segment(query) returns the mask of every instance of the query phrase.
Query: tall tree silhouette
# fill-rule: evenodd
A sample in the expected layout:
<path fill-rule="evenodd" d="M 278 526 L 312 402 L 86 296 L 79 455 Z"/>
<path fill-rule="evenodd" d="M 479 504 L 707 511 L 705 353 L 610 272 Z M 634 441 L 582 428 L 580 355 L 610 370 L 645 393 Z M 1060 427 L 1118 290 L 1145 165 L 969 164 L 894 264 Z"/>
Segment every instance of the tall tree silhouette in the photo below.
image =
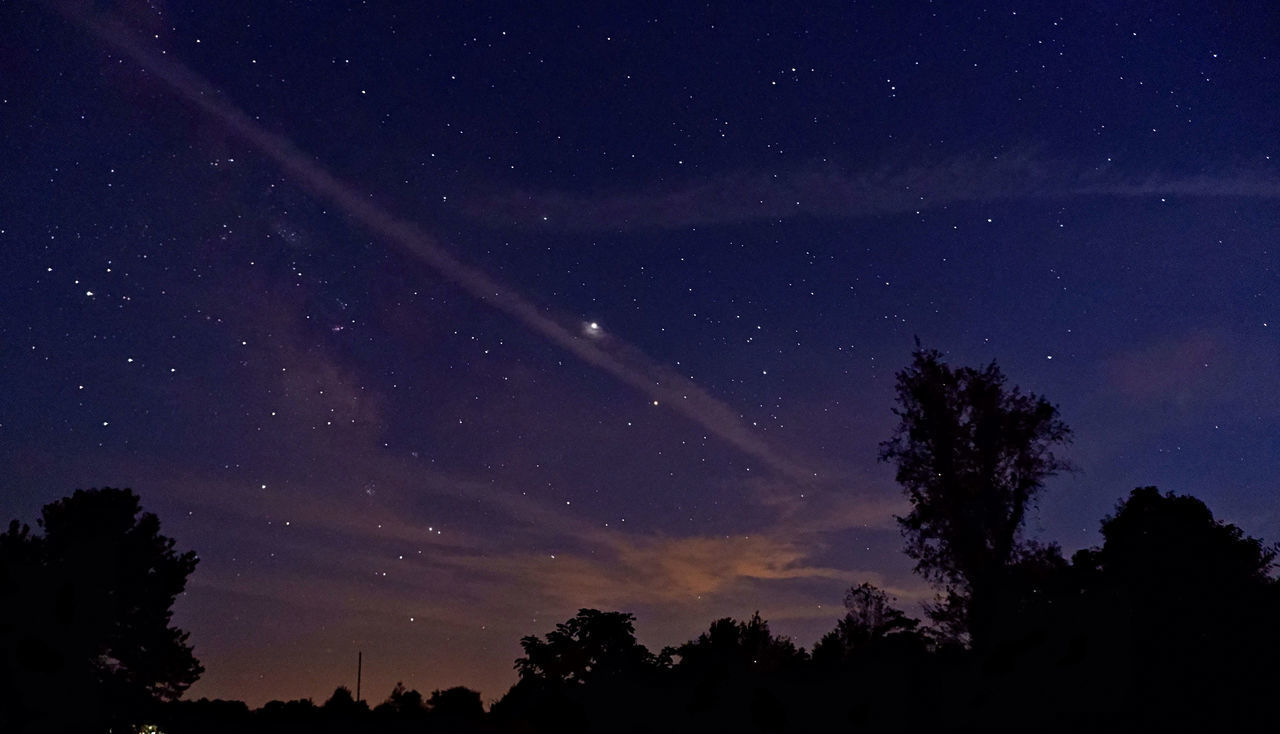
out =
<path fill-rule="evenodd" d="M 897 519 L 907 541 L 906 552 L 916 563 L 915 570 L 944 588 L 944 600 L 930 608 L 930 615 L 955 633 L 967 633 L 974 648 L 982 648 L 991 629 L 1006 571 L 1026 548 L 1020 534 L 1027 512 L 1046 478 L 1070 467 L 1053 453 L 1054 447 L 1069 442 L 1070 430 L 1061 420 L 1056 407 L 1040 397 L 1010 386 L 994 361 L 982 369 L 948 367 L 939 351 L 920 348 L 918 342 L 911 365 L 897 374 L 897 415 L 900 421 L 891 438 L 881 444 L 880 460 L 897 464 L 896 478 L 912 503 L 911 513 Z"/>
<path fill-rule="evenodd" d="M 92 731 L 135 721 L 152 703 L 176 699 L 203 671 L 187 642 L 187 633 L 170 625 L 173 604 L 197 563 L 195 552 L 176 553 L 174 540 L 161 534 L 158 517 L 141 511 L 139 499 L 130 489 L 77 490 L 72 496 L 46 505 L 38 522 L 44 533 L 38 536 L 14 520 L 0 538 L 0 583 L 9 602 L 0 605 L 0 696 L 17 698 L 0 706 L 16 728 L 46 725 Z"/>

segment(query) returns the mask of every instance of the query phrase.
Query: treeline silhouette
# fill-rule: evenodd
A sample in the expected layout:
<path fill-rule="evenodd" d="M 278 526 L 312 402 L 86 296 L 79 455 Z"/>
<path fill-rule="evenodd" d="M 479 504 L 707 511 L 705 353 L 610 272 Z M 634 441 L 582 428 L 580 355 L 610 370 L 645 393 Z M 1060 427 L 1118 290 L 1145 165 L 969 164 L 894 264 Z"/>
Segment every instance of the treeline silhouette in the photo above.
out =
<path fill-rule="evenodd" d="M 227 732 L 306 732 L 342 734 L 349 732 L 384 732 L 388 734 L 436 732 L 492 732 L 479 693 L 463 687 L 435 691 L 426 699 L 418 692 L 397 684 L 385 701 L 371 708 L 365 701 L 356 701 L 349 689 L 341 686 L 320 706 L 310 700 L 272 701 L 253 711 L 241 701 L 214 700 L 172 701 L 154 711 L 154 725 L 158 731 L 203 734 Z"/>
<path fill-rule="evenodd" d="M 1046 478 L 1071 467 L 1054 453 L 1071 439 L 1053 404 L 1009 386 L 997 366 L 952 369 L 936 351 L 917 348 L 912 364 L 897 375 L 897 430 L 881 447 L 913 509 L 898 520 L 917 571 L 939 591 L 922 622 L 896 607 L 891 596 L 867 582 L 852 586 L 844 597 L 846 613 L 809 651 L 774 633 L 758 613 L 745 620 L 718 619 L 695 639 L 654 652 L 637 642 L 631 613 L 585 609 L 543 635 L 522 638 L 517 683 L 485 712 L 479 692 L 457 687 L 424 695 L 400 685 L 372 708 L 340 686 L 325 703 L 273 701 L 253 711 L 242 702 L 179 699 L 201 671 L 182 631 L 170 626 L 170 608 L 196 563 L 194 554 L 177 554 L 130 490 L 82 490 L 43 509 L 40 535 L 14 521 L 0 541 L 0 732 L 137 731 L 144 724 L 170 734 L 217 732 L 477 732 L 551 734 L 610 732 L 1193 731 L 1280 731 L 1280 626 L 1280 584 L 1272 575 L 1277 549 L 1216 518 L 1196 497 L 1136 488 L 1101 523 L 1102 544 L 1065 556 L 1057 545 L 1026 540 L 1021 528 Z"/>
<path fill-rule="evenodd" d="M 655 654 L 636 641 L 631 613 L 585 609 L 546 634 L 522 639 L 523 656 L 514 662 L 520 680 L 485 713 L 477 693 L 463 689 L 435 693 L 428 699 L 399 687 L 372 711 L 342 687 L 321 707 L 307 701 L 273 702 L 252 713 L 243 704 L 217 701 L 177 702 L 161 714 L 163 732 L 261 731 L 374 732 L 578 732 L 1047 731 L 1278 731 L 1280 722 L 1274 695 L 1280 682 L 1280 586 L 1269 574 L 1275 551 L 1215 518 L 1201 501 L 1144 487 L 1134 490 L 1102 524 L 1103 544 L 1065 558 L 1050 550 L 1021 560 L 1002 592 L 983 648 L 926 625 L 895 608 L 887 594 L 866 582 L 848 590 L 845 616 L 807 652 L 772 632 L 762 617 L 716 620 L 697 638 Z"/>

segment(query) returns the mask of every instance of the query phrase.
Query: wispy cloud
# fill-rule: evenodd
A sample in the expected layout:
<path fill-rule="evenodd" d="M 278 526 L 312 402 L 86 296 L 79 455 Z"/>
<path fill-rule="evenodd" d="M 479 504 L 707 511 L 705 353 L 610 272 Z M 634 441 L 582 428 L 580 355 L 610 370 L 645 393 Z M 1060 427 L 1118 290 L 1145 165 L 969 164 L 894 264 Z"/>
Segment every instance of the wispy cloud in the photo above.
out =
<path fill-rule="evenodd" d="M 846 168 L 828 164 L 777 172 L 743 171 L 711 178 L 605 194 L 558 191 L 518 190 L 471 197 L 461 206 L 468 215 L 494 226 L 591 232 L 645 229 L 670 229 L 729 224 L 806 215 L 833 218 L 850 218 L 924 211 L 959 202 L 1015 200 L 1080 196 L 1168 196 L 1280 198 L 1280 178 L 1255 171 L 1191 176 L 1151 175 L 1138 179 L 1106 169 L 1082 168 L 1079 164 L 1045 159 L 1028 150 L 1001 155 L 962 155 L 931 164 Z"/>
<path fill-rule="evenodd" d="M 741 582 L 820 578 L 844 580 L 850 575 L 846 570 L 811 565 L 807 560 L 809 549 L 800 544 L 767 535 L 703 536 L 664 537 L 659 535 L 635 536 L 619 532 L 610 537 L 598 533 L 586 550 L 557 553 L 512 553 L 496 557 L 458 559 L 461 564 L 475 564 L 475 572 L 501 575 L 506 583 L 516 585 L 551 604 L 621 608 L 652 604 L 677 605 L 696 604 L 712 596 L 739 591 Z"/>
<path fill-rule="evenodd" d="M 1149 343 L 1112 355 L 1103 365 L 1104 384 L 1129 405 L 1164 406 L 1166 420 L 1179 416 L 1191 416 L 1193 409 L 1217 406 L 1232 414 L 1275 413 L 1280 392 L 1256 389 L 1258 385 L 1280 385 L 1274 366 L 1280 353 L 1274 341 L 1223 326 L 1200 328 Z"/>
<path fill-rule="evenodd" d="M 1128 399 L 1143 402 L 1159 401 L 1174 399 L 1184 402 L 1212 387 L 1220 379 L 1225 360 L 1231 358 L 1221 337 L 1206 331 L 1197 331 L 1174 339 L 1143 346 L 1112 357 L 1106 364 L 1105 368 L 1109 382 L 1119 393 Z"/>

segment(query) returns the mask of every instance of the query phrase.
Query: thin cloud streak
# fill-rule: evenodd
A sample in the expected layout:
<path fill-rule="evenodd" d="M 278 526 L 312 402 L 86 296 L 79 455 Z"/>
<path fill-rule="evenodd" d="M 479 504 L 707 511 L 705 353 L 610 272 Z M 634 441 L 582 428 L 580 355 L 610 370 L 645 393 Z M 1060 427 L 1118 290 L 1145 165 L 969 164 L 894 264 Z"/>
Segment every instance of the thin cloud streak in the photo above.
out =
<path fill-rule="evenodd" d="M 650 190 L 595 197 L 555 191 L 538 193 L 521 191 L 474 199 L 463 205 L 467 214 L 497 226 L 544 227 L 574 231 L 597 231 L 642 228 L 678 229 L 693 226 L 738 223 L 795 216 L 803 214 L 843 218 L 907 212 L 960 201 L 1022 198 L 1050 188 L 1051 172 L 1029 154 L 1000 157 L 961 156 L 939 165 L 846 172 L 831 166 L 780 174 L 744 172 L 658 192 Z"/>
<path fill-rule="evenodd" d="M 1178 196 L 1206 198 L 1236 198 L 1275 199 L 1280 198 L 1280 180 L 1251 173 L 1234 176 L 1213 176 L 1205 175 L 1184 177 L 1153 176 L 1141 182 L 1115 182 L 1094 184 L 1076 189 L 1070 193 L 1082 195 L 1102 195 L 1124 197 Z"/>
<path fill-rule="evenodd" d="M 1001 156 L 958 156 L 938 164 L 850 171 L 827 166 L 783 174 L 746 172 L 661 190 L 650 189 L 600 196 L 559 191 L 515 191 L 474 198 L 463 204 L 465 214 L 493 226 L 583 232 L 680 228 L 732 224 L 805 215 L 832 218 L 852 218 L 924 211 L 956 203 L 1064 198 L 1078 196 L 1144 197 L 1157 196 L 1280 198 L 1280 180 L 1253 173 L 1217 176 L 1153 176 L 1137 181 L 1041 159 L 1030 153 L 1017 153 Z"/>
<path fill-rule="evenodd" d="M 53 2 L 53 6 L 66 17 L 152 73 L 185 100 L 215 118 L 282 168 L 287 174 L 319 196 L 330 200 L 351 218 L 441 274 L 475 298 L 508 315 L 577 358 L 651 397 L 798 484 L 810 484 L 816 475 L 799 462 L 775 450 L 744 424 L 737 413 L 687 378 L 653 361 L 639 350 L 614 337 L 598 338 L 580 333 L 576 324 L 553 316 L 505 284 L 454 257 L 415 224 L 395 216 L 373 203 L 280 135 L 269 132 L 220 95 L 212 85 L 181 64 L 154 53 L 118 22 L 69 3 Z"/>

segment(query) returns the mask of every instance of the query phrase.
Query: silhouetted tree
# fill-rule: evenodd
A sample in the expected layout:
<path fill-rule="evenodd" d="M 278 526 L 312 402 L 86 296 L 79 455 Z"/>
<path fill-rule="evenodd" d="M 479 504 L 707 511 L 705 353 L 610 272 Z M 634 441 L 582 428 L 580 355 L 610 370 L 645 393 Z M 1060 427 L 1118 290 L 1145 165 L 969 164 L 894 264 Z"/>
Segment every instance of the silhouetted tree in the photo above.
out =
<path fill-rule="evenodd" d="M 310 699 L 296 699 L 288 701 L 272 700 L 253 713 L 253 718 L 257 726 L 255 730 L 261 732 L 280 732 L 313 734 L 321 729 L 324 717 L 319 707 Z"/>
<path fill-rule="evenodd" d="M 372 712 L 375 723 L 373 728 L 385 734 L 394 734 L 424 731 L 429 713 L 425 701 L 418 691 L 406 688 L 402 682 L 397 683 L 385 701 L 373 708 Z"/>
<path fill-rule="evenodd" d="M 1006 378 L 994 362 L 981 369 L 948 367 L 939 351 L 917 347 L 911 365 L 897 374 L 897 406 L 893 412 L 901 419 L 891 438 L 881 444 L 880 459 L 897 464 L 896 478 L 912 503 L 911 513 L 897 519 L 907 541 L 906 552 L 916 563 L 915 570 L 944 588 L 943 601 L 930 609 L 930 616 L 956 634 L 967 633 L 974 647 L 982 647 L 991 629 L 1000 590 L 1008 581 L 1006 572 L 1023 550 L 1021 531 L 1027 512 L 1046 478 L 1070 467 L 1053 453 L 1053 447 L 1069 442 L 1070 430 L 1060 419 L 1057 408 L 1044 399 L 1006 385 Z"/>
<path fill-rule="evenodd" d="M 697 670 L 722 675 L 728 675 L 749 672 L 772 672 L 796 667 L 807 659 L 806 653 L 787 638 L 774 636 L 770 631 L 768 623 L 756 612 L 745 622 L 724 618 L 714 621 L 707 631 L 671 651 L 680 658 L 676 668 L 683 671 Z"/>
<path fill-rule="evenodd" d="M 825 667 L 852 660 L 858 654 L 892 651 L 900 655 L 908 654 L 909 650 L 924 652 L 925 640 L 918 632 L 919 622 L 893 606 L 889 595 L 872 584 L 864 583 L 850 588 L 846 593 L 844 603 L 847 611 L 834 630 L 828 633 L 815 645 L 812 655 L 814 662 Z"/>
<path fill-rule="evenodd" d="M 1161 495 L 1157 487 L 1136 488 L 1101 525 L 1104 544 L 1100 549 L 1083 551 L 1078 554 L 1078 561 L 1094 569 L 1135 595 L 1157 599 L 1163 604 L 1170 594 L 1176 594 L 1179 605 L 1191 604 L 1194 598 L 1213 597 L 1215 601 L 1245 593 L 1269 584 L 1277 553 L 1276 548 L 1244 534 L 1237 526 L 1216 520 L 1207 506 L 1198 498 L 1168 493 Z"/>
<path fill-rule="evenodd" d="M 414 716 L 426 713 L 426 705 L 421 694 L 417 690 L 406 689 L 402 682 L 397 682 L 387 700 L 374 708 L 374 712 L 380 714 L 400 717 L 409 716 Z"/>
<path fill-rule="evenodd" d="M 575 617 L 558 625 L 544 640 L 534 636 L 526 636 L 520 641 L 525 655 L 515 661 L 519 677 L 566 683 L 582 683 L 595 678 L 634 673 L 655 663 L 655 657 L 634 638 L 634 616 L 629 613 L 581 609 Z"/>
<path fill-rule="evenodd" d="M 493 718 L 509 728 L 561 733 L 582 732 L 604 726 L 606 718 L 616 729 L 616 721 L 634 700 L 635 692 L 649 684 L 658 667 L 657 659 L 634 638 L 634 616 L 629 613 L 581 609 L 574 618 L 560 624 L 543 638 L 528 635 L 520 641 L 525 655 L 514 662 L 521 679 L 490 711 Z M 633 720 L 635 711 L 627 714 Z"/>
<path fill-rule="evenodd" d="M 773 635 L 768 624 L 758 612 L 745 622 L 727 618 L 713 621 L 706 633 L 667 652 L 679 658 L 672 671 L 685 700 L 684 707 L 693 718 L 690 723 L 693 730 L 754 731 L 784 731 L 792 720 L 794 712 L 788 704 L 794 697 L 787 685 L 802 670 L 809 657 L 789 639 Z"/>
<path fill-rule="evenodd" d="M 222 734 L 226 732 L 245 732 L 254 731 L 251 722 L 251 714 L 247 705 L 241 701 L 202 698 L 196 701 L 182 700 L 172 702 L 165 706 L 157 718 L 159 730 L 168 734 Z"/>
<path fill-rule="evenodd" d="M 85 732 L 130 724 L 156 703 L 176 699 L 203 671 L 187 643 L 188 633 L 171 626 L 172 605 L 198 562 L 194 552 L 176 553 L 173 540 L 161 534 L 157 516 L 142 512 L 138 497 L 129 489 L 77 490 L 73 495 L 44 506 L 38 523 L 44 535 L 36 535 L 15 520 L 0 537 L 0 581 L 7 601 L 0 606 L 0 698 L 0 722 L 8 721 L 10 731 L 36 726 L 73 727 Z"/>
<path fill-rule="evenodd" d="M 1277 549 L 1247 536 L 1237 526 L 1216 520 L 1207 506 L 1195 497 L 1161 493 L 1154 486 L 1135 489 L 1102 524 L 1103 546 L 1080 552 L 1072 558 L 1088 603 L 1086 623 L 1093 668 L 1124 673 L 1112 686 L 1126 686 L 1130 703 L 1184 724 L 1193 720 L 1199 726 L 1239 730 L 1256 722 L 1268 693 L 1280 680 L 1274 667 L 1280 648 L 1275 620 L 1280 617 L 1276 583 L 1271 577 Z"/>
<path fill-rule="evenodd" d="M 431 717 L 438 727 L 451 731 L 476 729 L 484 717 L 484 710 L 480 692 L 464 687 L 458 686 L 447 689 L 433 691 L 428 701 Z"/>
<path fill-rule="evenodd" d="M 320 730 L 337 734 L 345 734 L 354 730 L 362 729 L 370 712 L 367 703 L 355 700 L 350 689 L 344 686 L 338 686 L 328 700 L 321 705 L 319 712 L 319 719 L 323 725 Z"/>
<path fill-rule="evenodd" d="M 330 697 L 321 707 L 325 712 L 333 714 L 344 714 L 358 712 L 365 707 L 361 702 L 356 702 L 350 689 L 345 686 L 338 686 Z"/>

